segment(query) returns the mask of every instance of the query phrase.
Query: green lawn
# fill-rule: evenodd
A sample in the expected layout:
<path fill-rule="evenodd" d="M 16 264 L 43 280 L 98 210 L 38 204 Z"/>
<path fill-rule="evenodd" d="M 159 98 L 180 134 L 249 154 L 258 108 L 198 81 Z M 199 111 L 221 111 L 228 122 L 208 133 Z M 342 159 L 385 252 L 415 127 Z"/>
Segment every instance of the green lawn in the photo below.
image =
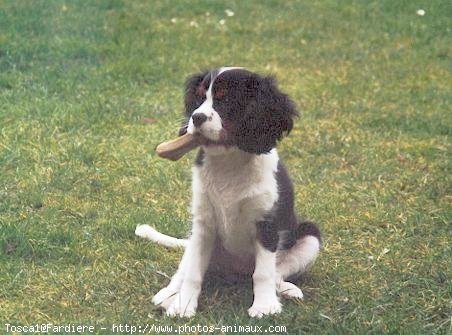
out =
<path fill-rule="evenodd" d="M 0 0 L 0 333 L 6 333 L 5 323 L 24 325 L 39 323 L 95 325 L 99 335 L 112 332 L 98 328 L 121 323 L 135 325 L 283 325 L 289 334 L 446 334 L 451 331 L 451 168 L 452 6 L 448 1 L 148 1 L 102 0 L 96 1 Z M 181 250 L 168 250 L 133 236 L 137 224 L 148 223 L 173 236 L 184 236 L 190 230 L 189 202 L 190 172 L 193 152 L 176 163 L 157 158 L 153 150 L 159 142 L 175 137 L 181 119 L 184 78 L 198 70 L 226 65 L 244 66 L 258 72 L 275 74 L 283 90 L 293 97 L 302 113 L 291 135 L 278 146 L 293 178 L 297 192 L 296 203 L 299 213 L 320 223 L 325 238 L 322 253 L 312 271 L 298 283 L 306 295 L 303 302 L 284 301 L 283 314 L 259 320 L 250 319 L 245 310 L 252 304 L 252 285 L 233 286 L 208 282 L 202 294 L 197 316 L 190 320 L 172 320 L 151 305 L 151 296 L 167 283 L 181 258 Z M 225 9 L 233 10 L 234 16 L 226 16 Z M 422 7 L 425 16 L 415 14 Z"/>

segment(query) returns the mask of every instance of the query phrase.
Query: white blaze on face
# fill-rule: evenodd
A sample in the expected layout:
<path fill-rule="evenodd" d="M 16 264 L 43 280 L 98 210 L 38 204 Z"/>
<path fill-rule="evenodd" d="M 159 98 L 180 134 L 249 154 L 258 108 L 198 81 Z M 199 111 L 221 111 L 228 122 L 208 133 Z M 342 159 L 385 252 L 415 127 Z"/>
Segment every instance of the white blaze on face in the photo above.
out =
<path fill-rule="evenodd" d="M 223 67 L 221 68 L 220 69 L 218 75 L 218 76 L 224 72 L 227 71 L 237 69 L 243 69 L 243 67 Z"/>
<path fill-rule="evenodd" d="M 203 114 L 207 116 L 207 120 L 200 125 L 202 126 L 196 127 L 194 126 L 192 117 L 190 118 L 187 130 L 188 134 L 193 134 L 199 132 L 205 137 L 212 140 L 217 141 L 220 139 L 220 133 L 223 128 L 221 119 L 218 113 L 214 110 L 213 105 L 213 95 L 212 89 L 215 79 L 224 72 L 234 69 L 241 69 L 237 67 L 221 67 L 216 77 L 212 78 L 210 85 L 206 93 L 206 99 L 192 114 L 192 116 L 196 114 Z"/>

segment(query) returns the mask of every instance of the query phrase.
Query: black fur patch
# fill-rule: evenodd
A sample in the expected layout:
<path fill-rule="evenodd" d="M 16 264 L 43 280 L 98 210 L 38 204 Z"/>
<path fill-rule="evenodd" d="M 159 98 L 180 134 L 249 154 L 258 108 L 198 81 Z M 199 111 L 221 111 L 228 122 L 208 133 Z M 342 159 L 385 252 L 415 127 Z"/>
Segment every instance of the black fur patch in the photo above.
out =
<path fill-rule="evenodd" d="M 205 99 L 205 90 L 206 92 L 210 83 L 210 76 L 208 71 L 193 75 L 186 80 L 185 87 L 185 96 L 184 100 L 185 108 L 185 114 L 188 119 L 195 110 L 200 106 Z M 204 88 L 204 91 L 200 90 L 200 87 Z"/>
<path fill-rule="evenodd" d="M 178 135 L 181 136 L 187 133 L 188 124 L 186 124 L 186 121 L 179 129 Z"/>
<path fill-rule="evenodd" d="M 179 136 L 183 135 L 187 132 L 188 124 L 189 119 L 194 111 L 200 106 L 205 99 L 205 93 L 210 83 L 210 71 L 204 71 L 204 72 L 193 75 L 187 78 L 185 84 L 185 94 L 184 98 L 185 112 L 185 118 L 179 131 Z"/>
<path fill-rule="evenodd" d="M 300 223 L 294 211 L 294 192 L 292 183 L 286 170 L 282 163 L 278 161 L 278 168 L 275 175 L 278 187 L 278 191 L 279 197 L 273 208 L 265 217 L 263 221 L 257 223 L 257 236 L 259 240 L 266 249 L 273 252 L 279 249 L 285 250 L 289 249 L 295 244 L 297 240 L 307 235 L 312 235 L 321 240 L 320 232 L 316 225 L 309 221 L 304 221 Z"/>
<path fill-rule="evenodd" d="M 277 142 L 282 139 L 283 136 L 291 131 L 293 126 L 293 118 L 298 115 L 294 104 L 287 95 L 283 94 L 277 87 L 275 79 L 271 77 L 263 77 L 256 75 L 251 77 L 247 87 L 248 101 L 244 112 L 237 125 L 237 130 L 235 134 L 237 146 L 241 149 L 248 152 L 258 154 L 267 153 L 276 146 Z"/>
<path fill-rule="evenodd" d="M 296 232 L 296 238 L 299 239 L 303 237 L 308 235 L 316 237 L 319 241 L 321 244 L 322 240 L 320 231 L 316 225 L 316 224 L 310 221 L 303 221 L 301 222 L 300 222 Z"/>
<path fill-rule="evenodd" d="M 273 218 L 269 217 L 269 219 L 257 223 L 257 235 L 259 240 L 264 247 L 271 252 L 275 252 L 277 249 L 279 239 L 278 235 L 278 231 L 277 222 Z"/>
<path fill-rule="evenodd" d="M 205 154 L 204 149 L 200 148 L 197 153 L 195 160 L 195 165 L 198 166 L 202 166 L 204 162 L 203 163 Z"/>

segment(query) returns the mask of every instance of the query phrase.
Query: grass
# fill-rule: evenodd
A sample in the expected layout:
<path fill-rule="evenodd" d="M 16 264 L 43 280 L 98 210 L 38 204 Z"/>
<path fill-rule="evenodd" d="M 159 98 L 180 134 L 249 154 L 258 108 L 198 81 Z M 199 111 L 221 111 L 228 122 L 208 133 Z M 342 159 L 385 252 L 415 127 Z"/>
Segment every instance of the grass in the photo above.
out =
<path fill-rule="evenodd" d="M 317 2 L 241 1 L 54 1 L 4 1 L 0 3 L 0 264 L 0 329 L 6 333 L 4 323 L 23 325 L 42 323 L 96 325 L 96 334 L 110 333 L 99 329 L 116 323 L 170 325 L 286 325 L 287 333 L 346 334 L 445 334 L 451 331 L 450 241 L 451 203 L 450 163 L 451 147 L 451 6 L 445 1 L 321 1 Z M 156 158 L 153 148 L 160 142 L 173 137 L 181 120 L 183 81 L 191 72 L 223 65 L 239 65 L 278 76 L 281 88 L 293 97 L 303 114 L 290 136 L 278 148 L 295 182 L 298 213 L 318 221 L 324 234 L 323 252 L 313 270 L 299 282 L 307 298 L 302 302 L 285 302 L 282 315 L 254 321 L 245 314 L 252 301 L 251 285 L 235 286 L 207 282 L 196 318 L 189 320 L 172 320 L 163 315 L 150 304 L 150 297 L 166 284 L 181 258 L 181 251 L 167 250 L 133 236 L 136 224 L 148 223 L 171 235 L 184 236 L 189 230 L 189 192 L 179 192 L 189 187 L 192 153 L 175 164 Z M 226 8 L 236 13 L 231 18 L 225 15 Z M 419 8 L 426 10 L 425 16 L 415 15 Z"/>

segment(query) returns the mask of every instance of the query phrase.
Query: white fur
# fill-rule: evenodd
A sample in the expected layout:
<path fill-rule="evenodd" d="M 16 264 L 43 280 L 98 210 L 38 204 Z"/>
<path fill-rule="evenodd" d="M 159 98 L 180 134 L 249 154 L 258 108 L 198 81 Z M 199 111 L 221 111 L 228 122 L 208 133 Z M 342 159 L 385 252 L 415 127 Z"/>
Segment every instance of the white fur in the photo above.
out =
<path fill-rule="evenodd" d="M 231 70 L 238 69 L 243 69 L 243 67 L 223 67 L 221 68 L 220 69 L 218 75 L 218 76 L 224 72 Z"/>
<path fill-rule="evenodd" d="M 281 305 L 276 294 L 276 253 L 267 250 L 256 240 L 255 244 L 256 260 L 255 270 L 253 274 L 253 282 L 254 300 L 252 306 L 247 310 L 250 316 L 259 318 L 265 315 L 280 313 L 281 311 Z"/>
<path fill-rule="evenodd" d="M 215 232 L 205 226 L 203 218 L 198 217 L 193 226 L 193 233 L 184 255 L 185 259 L 182 270 L 184 274 L 180 287 L 180 291 L 176 293 L 172 302 L 166 310 L 166 315 L 171 316 L 190 317 L 195 314 L 197 306 L 203 278 L 208 266 L 215 238 Z M 176 279 L 180 282 L 180 277 Z"/>
<path fill-rule="evenodd" d="M 144 224 L 145 225 L 140 225 L 136 227 L 135 234 L 140 237 L 148 239 L 157 243 L 171 248 L 178 247 L 186 247 L 188 241 L 184 239 L 178 239 L 161 233 L 156 230 L 152 227 L 148 225 Z"/>
<path fill-rule="evenodd" d="M 308 235 L 296 242 L 294 246 L 288 250 L 282 250 L 277 253 L 277 268 L 280 275 L 280 280 L 289 277 L 294 274 L 308 270 L 315 260 L 320 250 L 320 242 L 316 237 Z"/>
<path fill-rule="evenodd" d="M 214 226 L 226 249 L 233 254 L 254 254 L 254 242 L 256 238 L 256 222 L 262 219 L 264 214 L 272 208 L 274 203 L 278 198 L 277 184 L 274 175 L 277 169 L 278 157 L 276 150 L 272 150 L 268 155 L 251 155 L 235 148 L 223 149 L 205 147 L 206 154 L 203 167 L 193 167 L 193 216 L 199 215 L 203 211 L 211 211 L 214 218 L 209 224 Z M 220 149 L 221 154 L 217 154 Z"/>
<path fill-rule="evenodd" d="M 292 299 L 303 299 L 303 294 L 300 288 L 299 288 L 295 285 L 292 283 L 284 281 L 277 281 L 277 283 L 276 288 L 278 293 L 285 298 Z"/>

